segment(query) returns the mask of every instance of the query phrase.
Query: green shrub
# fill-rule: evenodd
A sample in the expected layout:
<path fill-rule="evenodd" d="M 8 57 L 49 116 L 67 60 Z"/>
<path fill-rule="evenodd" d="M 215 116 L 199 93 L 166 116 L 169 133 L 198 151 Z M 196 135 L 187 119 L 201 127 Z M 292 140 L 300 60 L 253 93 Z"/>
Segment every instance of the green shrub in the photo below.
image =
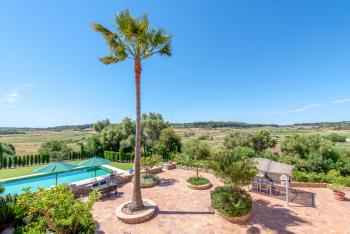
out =
<path fill-rule="evenodd" d="M 347 190 L 346 186 L 339 184 L 335 183 L 331 185 L 330 189 L 334 191 L 335 192 L 346 192 Z"/>
<path fill-rule="evenodd" d="M 159 165 L 162 161 L 162 156 L 161 156 L 158 154 L 153 154 L 155 155 L 141 157 L 141 165 L 146 171 L 151 169 L 153 167 Z"/>
<path fill-rule="evenodd" d="M 293 180 L 295 181 L 302 182 L 306 182 L 325 183 L 335 183 L 346 186 L 350 187 L 350 177 L 337 176 L 333 176 L 336 174 L 334 171 L 327 174 L 321 173 L 309 173 L 297 171 L 296 170 L 293 174 Z"/>
<path fill-rule="evenodd" d="M 221 214 L 231 217 L 237 217 L 244 216 L 250 213 L 252 209 L 252 199 L 250 195 L 246 191 L 239 189 L 235 189 L 231 187 L 225 186 L 215 188 L 211 195 L 212 207 Z"/>
<path fill-rule="evenodd" d="M 338 171 L 334 169 L 330 170 L 327 174 L 327 175 L 332 177 L 336 177 L 340 176 L 340 175 L 339 171 Z"/>
<path fill-rule="evenodd" d="M 335 183 L 349 187 L 350 187 L 350 177 L 335 177 L 333 181 Z"/>
<path fill-rule="evenodd" d="M 295 171 L 293 174 L 293 180 L 300 182 L 309 182 L 309 178 L 307 174 L 305 172 Z"/>
<path fill-rule="evenodd" d="M 199 177 L 193 176 L 191 177 L 186 180 L 189 184 L 197 186 L 195 185 L 204 185 L 210 183 L 209 180 L 203 177 Z"/>
<path fill-rule="evenodd" d="M 347 138 L 346 136 L 335 133 L 330 133 L 332 134 L 329 134 L 326 138 L 331 141 L 334 142 L 345 142 Z"/>
<path fill-rule="evenodd" d="M 192 163 L 191 158 L 188 154 L 184 153 L 177 153 L 174 158 L 174 160 L 177 164 L 185 166 L 192 166 Z"/>
<path fill-rule="evenodd" d="M 91 211 L 93 205 L 99 198 L 96 191 L 90 193 L 89 199 L 86 201 L 82 201 L 74 199 L 73 191 L 66 189 L 66 185 L 60 185 L 50 189 L 39 189 L 39 191 L 33 193 L 28 190 L 30 189 L 25 189 L 23 194 L 18 197 L 18 205 L 26 209 L 25 225 L 19 227 L 19 233 L 78 233 L 93 234 L 95 231 L 95 226 Z"/>
<path fill-rule="evenodd" d="M 145 174 L 141 174 L 141 176 L 140 180 L 141 186 L 146 186 L 146 187 L 155 183 L 159 180 L 159 177 L 158 176 L 151 173 L 143 173 Z"/>
<path fill-rule="evenodd" d="M 18 205 L 17 202 L 17 196 L 7 195 L 4 197 L 0 196 L 0 231 L 8 227 L 13 227 L 17 224 L 21 223 L 25 215 L 25 208 Z"/>
<path fill-rule="evenodd" d="M 198 137 L 198 140 L 209 140 L 209 137 L 211 136 L 206 135 L 202 135 Z"/>

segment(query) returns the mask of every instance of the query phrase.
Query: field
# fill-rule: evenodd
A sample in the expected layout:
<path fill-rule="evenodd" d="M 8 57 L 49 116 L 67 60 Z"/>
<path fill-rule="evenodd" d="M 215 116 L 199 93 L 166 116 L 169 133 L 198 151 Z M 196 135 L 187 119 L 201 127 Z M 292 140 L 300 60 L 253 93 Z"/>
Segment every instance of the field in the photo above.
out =
<path fill-rule="evenodd" d="M 6 134 L 0 135 L 0 142 L 9 143 L 13 144 L 15 147 L 17 155 L 23 155 L 36 154 L 38 151 L 42 143 L 52 140 L 59 140 L 67 142 L 69 146 L 75 150 L 79 150 L 79 143 L 82 143 L 84 139 L 88 137 L 93 134 L 94 134 L 94 130 L 91 129 L 81 130 L 82 131 L 74 130 L 64 130 L 60 131 L 46 130 L 33 130 L 21 132 L 20 134 Z"/>
<path fill-rule="evenodd" d="M 175 129 L 176 133 L 182 136 L 183 142 L 193 139 L 199 138 L 206 142 L 213 147 L 222 145 L 225 137 L 229 132 L 236 131 L 251 133 L 255 131 L 266 130 L 270 132 L 279 142 L 283 140 L 287 137 L 296 134 L 306 135 L 319 134 L 324 136 L 331 133 L 335 133 L 347 136 L 350 140 L 350 130 L 335 130 L 328 128 L 297 127 L 265 127 L 261 128 L 200 128 L 181 128 Z M 337 143 L 336 146 L 337 148 L 350 149 L 350 141 L 342 143 Z"/>
<path fill-rule="evenodd" d="M 232 131 L 252 132 L 264 129 L 270 132 L 279 141 L 285 139 L 285 137 L 297 134 L 309 135 L 314 134 L 327 135 L 333 132 L 347 136 L 350 140 L 350 130 L 334 130 L 330 128 L 300 127 L 265 127 L 261 128 L 176 128 L 175 130 L 182 138 L 183 142 L 193 139 L 199 138 L 214 147 L 222 145 L 225 135 Z M 76 150 L 80 148 L 79 144 L 83 142 L 88 137 L 95 133 L 93 129 L 86 129 L 84 130 L 64 130 L 60 131 L 46 130 L 33 130 L 21 132 L 20 134 L 0 134 L 0 142 L 10 143 L 15 146 L 17 155 L 21 155 L 36 154 L 38 151 L 42 143 L 51 140 L 61 140 L 67 142 L 69 146 Z M 350 141 L 342 143 L 338 143 L 336 147 L 350 150 Z"/>

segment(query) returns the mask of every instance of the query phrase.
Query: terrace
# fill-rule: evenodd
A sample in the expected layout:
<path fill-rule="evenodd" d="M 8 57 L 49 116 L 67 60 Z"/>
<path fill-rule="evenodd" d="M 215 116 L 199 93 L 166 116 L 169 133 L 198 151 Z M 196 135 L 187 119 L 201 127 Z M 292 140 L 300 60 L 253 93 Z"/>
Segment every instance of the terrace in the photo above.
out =
<path fill-rule="evenodd" d="M 121 222 L 116 218 L 115 211 L 120 204 L 131 199 L 132 191 L 132 183 L 121 184 L 118 190 L 118 196 L 109 198 L 98 202 L 94 205 L 93 214 L 96 225 L 96 233 L 218 233 L 302 233 L 323 233 L 325 229 L 329 233 L 349 233 L 348 219 L 350 215 L 349 202 L 334 201 L 332 190 L 319 188 L 315 189 L 298 189 L 296 194 L 290 197 L 289 208 L 284 207 L 284 201 L 278 197 L 273 197 L 257 193 L 251 193 L 254 201 L 252 215 L 248 223 L 236 224 L 228 222 L 217 217 L 212 210 L 210 196 L 210 190 L 192 190 L 186 186 L 186 179 L 194 174 L 193 170 L 175 169 L 158 174 L 161 180 L 157 187 L 142 189 L 143 195 L 157 202 L 158 212 L 150 221 L 140 224 L 129 225 Z M 213 183 L 214 187 L 222 184 L 212 174 L 201 173 Z M 310 205 L 306 202 L 311 200 L 306 194 L 313 194 L 312 198 L 314 203 Z"/>

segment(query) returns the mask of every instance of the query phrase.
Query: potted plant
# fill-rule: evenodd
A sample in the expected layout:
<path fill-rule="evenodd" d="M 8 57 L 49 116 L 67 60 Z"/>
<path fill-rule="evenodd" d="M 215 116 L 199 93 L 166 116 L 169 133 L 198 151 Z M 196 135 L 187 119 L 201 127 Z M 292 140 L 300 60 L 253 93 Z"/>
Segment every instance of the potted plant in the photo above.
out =
<path fill-rule="evenodd" d="M 242 189 L 242 187 L 248 185 L 256 175 L 258 171 L 255 163 L 245 152 L 244 148 L 238 147 L 232 150 L 223 150 L 219 151 L 214 154 L 209 166 L 213 171 L 215 175 L 225 183 L 225 186 L 217 187 L 211 194 L 212 206 L 217 216 L 223 219 L 234 223 L 247 221 L 250 217 L 252 209 L 252 199 L 249 193 Z"/>
<path fill-rule="evenodd" d="M 345 195 L 346 187 L 342 185 L 338 184 L 332 184 L 331 187 L 332 191 L 333 189 L 335 199 L 340 201 L 344 201 L 345 199 Z"/>

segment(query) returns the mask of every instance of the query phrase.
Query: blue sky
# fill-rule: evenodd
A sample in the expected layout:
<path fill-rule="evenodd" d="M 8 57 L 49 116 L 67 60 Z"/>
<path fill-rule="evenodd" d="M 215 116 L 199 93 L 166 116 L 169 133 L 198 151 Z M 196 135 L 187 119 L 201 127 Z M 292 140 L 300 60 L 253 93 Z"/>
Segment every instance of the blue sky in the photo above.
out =
<path fill-rule="evenodd" d="M 348 1 L 296 0 L 290 1 L 250 0 L 204 1 L 196 0 L 159 1 L 155 0 L 143 1 L 38 1 L 5 0 L 0 2 L 0 20 L 2 24 L 0 44 L 0 126 L 22 126 L 41 127 L 61 125 L 90 123 L 107 117 L 115 123 L 126 116 L 133 117 L 135 113 L 135 99 L 133 66 L 131 61 L 108 66 L 101 64 L 97 58 L 108 54 L 103 38 L 91 29 L 90 25 L 95 21 L 113 29 L 115 13 L 127 8 L 136 16 L 147 12 L 152 26 L 164 28 L 173 35 L 173 57 L 153 57 L 143 63 L 142 86 L 142 112 L 161 112 L 170 122 L 181 122 L 214 120 L 285 124 L 303 122 L 350 120 L 350 65 L 350 18 Z"/>

